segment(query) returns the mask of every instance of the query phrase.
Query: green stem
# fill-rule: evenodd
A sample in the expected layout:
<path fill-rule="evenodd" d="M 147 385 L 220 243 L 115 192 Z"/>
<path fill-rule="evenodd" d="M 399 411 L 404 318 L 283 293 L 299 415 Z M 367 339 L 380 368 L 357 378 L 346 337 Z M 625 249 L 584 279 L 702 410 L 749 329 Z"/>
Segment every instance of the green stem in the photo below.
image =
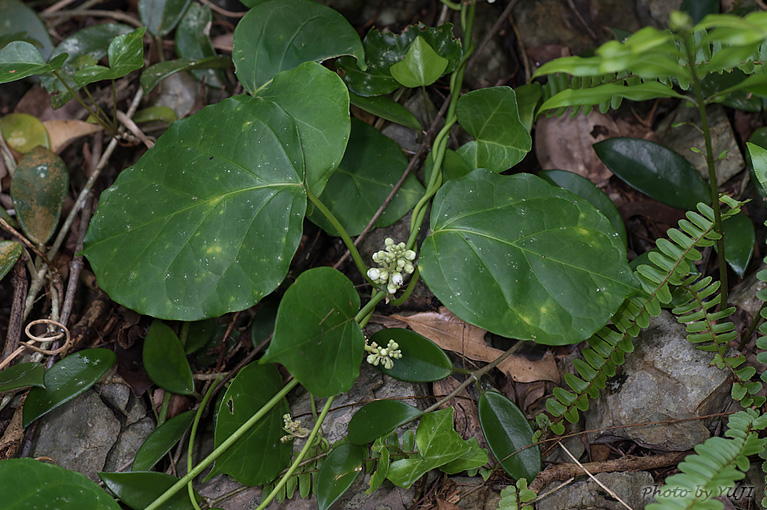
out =
<path fill-rule="evenodd" d="M 112 129 L 111 124 L 104 118 L 103 118 L 89 107 L 69 85 L 57 70 L 52 71 L 52 73 L 67 90 L 72 97 L 105 129 L 109 131 Z"/>
<path fill-rule="evenodd" d="M 720 309 L 726 308 L 728 291 L 727 278 L 727 267 L 722 227 L 722 220 L 719 199 L 714 155 L 711 136 L 701 84 L 695 70 L 695 63 L 692 34 L 688 31 L 682 34 L 682 39 L 686 50 L 691 81 L 695 98 L 695 104 L 698 108 L 701 124 L 701 128 L 704 136 L 706 151 L 705 156 L 708 172 L 710 197 L 715 220 L 714 229 L 720 237 L 717 241 L 717 248 L 719 264 L 720 294 Z"/>
<path fill-rule="evenodd" d="M 252 428 L 257 423 L 294 388 L 298 385 L 297 379 L 292 379 L 270 400 L 210 454 L 151 504 L 144 510 L 159 510 L 174 495 L 196 477 L 200 474 L 212 463 L 225 452 Z"/>
<path fill-rule="evenodd" d="M 315 206 L 328 220 L 338 233 L 349 250 L 356 265 L 365 280 L 372 284 L 374 283 L 367 277 L 367 268 L 363 261 L 359 252 L 345 229 L 332 213 L 317 196 L 312 193 L 309 189 L 305 187 L 305 191 L 308 198 Z"/>
<path fill-rule="evenodd" d="M 361 309 L 355 317 L 355 321 L 359 323 L 369 314 L 374 310 L 376 305 L 383 299 L 386 297 L 387 293 L 378 289 L 371 297 L 370 301 Z"/>
<path fill-rule="evenodd" d="M 418 266 L 416 266 L 413 274 L 412 275 L 407 288 L 401 296 L 390 303 L 393 306 L 399 306 L 403 304 L 410 296 L 415 288 L 418 281 L 420 275 Z"/>
<path fill-rule="evenodd" d="M 763 302 L 759 310 L 758 310 L 747 331 L 743 336 L 738 347 L 738 351 L 742 351 L 750 339 L 757 327 L 761 322 L 762 318 L 761 313 L 767 306 L 767 302 Z"/>
<path fill-rule="evenodd" d="M 330 397 L 326 402 L 317 421 L 316 422 L 304 446 L 299 454 L 294 460 L 290 468 L 281 478 L 279 482 L 267 497 L 263 499 L 261 503 L 256 510 L 263 510 L 275 497 L 296 470 L 310 448 L 311 448 L 325 418 L 330 409 L 335 397 Z M 148 507 L 146 510 L 150 510 Z"/>
<path fill-rule="evenodd" d="M 210 386 L 198 408 L 195 416 L 191 430 L 188 444 L 187 461 L 187 467 L 192 466 L 193 451 L 194 447 L 194 442 L 199 423 L 205 408 L 208 402 L 212 396 L 219 380 L 223 378 L 219 375 Z M 195 510 L 201 510 L 196 500 L 192 484 L 192 480 L 190 480 L 187 486 L 190 499 Z M 188 321 L 183 324 L 188 324 Z"/>

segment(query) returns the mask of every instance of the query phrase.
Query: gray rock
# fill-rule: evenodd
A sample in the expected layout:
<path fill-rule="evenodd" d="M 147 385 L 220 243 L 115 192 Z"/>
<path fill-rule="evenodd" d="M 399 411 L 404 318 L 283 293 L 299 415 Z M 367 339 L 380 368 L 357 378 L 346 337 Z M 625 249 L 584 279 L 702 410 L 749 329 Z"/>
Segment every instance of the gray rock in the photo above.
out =
<path fill-rule="evenodd" d="M 670 14 L 675 10 L 679 10 L 683 0 L 637 0 L 637 10 L 641 21 L 643 25 L 652 25 L 657 28 L 664 29 L 668 28 L 668 22 Z"/>
<path fill-rule="evenodd" d="M 147 411 L 146 407 L 141 399 L 135 397 L 127 383 L 115 382 L 95 385 L 94 389 L 108 405 L 118 412 L 116 414 L 123 424 L 124 427 L 130 426 L 146 417 Z"/>
<path fill-rule="evenodd" d="M 120 423 L 111 411 L 93 390 L 88 390 L 80 396 L 56 409 L 41 419 L 31 453 L 31 457 L 47 456 L 52 458 L 57 465 L 72 470 L 80 472 L 94 480 L 98 480 L 97 472 L 103 470 L 106 459 L 120 431 Z"/>
<path fill-rule="evenodd" d="M 133 461 L 136 453 L 142 444 L 146 439 L 155 429 L 154 419 L 146 417 L 144 419 L 123 428 L 114 445 L 110 451 L 104 467 L 104 471 L 118 471 Z"/>
<path fill-rule="evenodd" d="M 691 146 L 705 151 L 705 142 L 702 134 L 699 130 L 700 120 L 697 109 L 681 104 L 677 109 L 664 119 L 660 123 L 656 133 L 665 146 L 683 155 L 705 180 L 708 180 L 708 171 L 704 155 L 691 151 Z M 742 170 L 745 164 L 731 126 L 723 108 L 719 105 L 712 105 L 706 108 L 712 141 L 714 157 L 727 150 L 727 158 L 716 163 L 717 185 L 721 185 Z M 678 123 L 686 123 L 675 127 L 670 127 Z"/>
<path fill-rule="evenodd" d="M 225 475 L 219 475 L 204 483 L 195 483 L 195 489 L 205 501 L 213 501 L 235 491 L 240 490 L 231 497 L 216 503 L 216 507 L 225 510 L 245 510 L 257 507 L 261 499 L 261 487 L 252 487 L 241 490 L 242 486 L 238 483 Z"/>
<path fill-rule="evenodd" d="M 415 90 L 413 95 L 403 104 L 420 122 L 423 129 L 428 129 L 430 125 L 430 120 L 434 118 L 439 109 L 434 104 L 427 94 L 425 101 L 423 95 L 420 90 Z M 393 123 L 388 123 L 380 132 L 394 140 L 403 149 L 407 151 L 415 152 L 418 148 L 420 144 L 420 133 L 414 129 Z M 442 121 L 440 125 L 445 124 Z"/>
<path fill-rule="evenodd" d="M 536 503 L 536 510 L 622 510 L 626 508 L 611 496 L 595 482 L 589 478 L 585 478 L 550 494 Z M 600 473 L 595 476 L 600 482 L 611 490 L 630 507 L 635 509 L 644 508 L 651 500 L 644 496 L 652 491 L 647 489 L 654 486 L 653 477 L 647 472 L 616 472 L 612 473 Z M 554 489 L 560 482 L 556 482 L 551 484 L 545 489 L 541 493 Z"/>
<path fill-rule="evenodd" d="M 659 317 L 652 320 L 650 325 L 634 342 L 636 348 L 613 379 L 608 380 L 607 388 L 593 404 L 586 416 L 586 429 L 603 431 L 591 434 L 592 441 L 600 439 L 604 442 L 616 437 L 632 440 L 645 447 L 670 451 L 684 451 L 710 437 L 708 426 L 712 420 L 694 420 L 676 423 L 604 430 L 609 427 L 687 418 L 714 413 L 722 412 L 730 401 L 730 385 L 726 372 L 709 365 L 713 354 L 701 351 L 685 339 L 685 326 L 679 323 L 665 310 Z"/>
<path fill-rule="evenodd" d="M 735 306 L 739 309 L 748 313 L 751 318 L 755 317 L 762 305 L 762 301 L 757 298 L 757 293 L 767 287 L 767 282 L 760 281 L 756 276 L 758 272 L 767 268 L 763 263 L 759 268 L 737 285 L 729 295 L 728 300 L 729 304 Z"/>

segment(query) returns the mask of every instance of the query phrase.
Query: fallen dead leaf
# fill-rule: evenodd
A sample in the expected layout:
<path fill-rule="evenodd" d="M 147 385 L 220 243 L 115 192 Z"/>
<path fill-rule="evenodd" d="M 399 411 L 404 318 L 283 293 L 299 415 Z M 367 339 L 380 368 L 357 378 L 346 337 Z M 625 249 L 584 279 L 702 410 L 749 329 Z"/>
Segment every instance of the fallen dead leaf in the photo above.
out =
<path fill-rule="evenodd" d="M 487 447 L 481 428 L 476 404 L 465 387 L 457 396 L 441 406 L 442 409 L 450 406 L 454 408 L 454 420 L 455 430 L 465 439 L 475 437 L 483 448 Z M 453 376 L 433 383 L 433 392 L 435 396 L 443 395 L 447 395 L 459 387 L 461 383 Z"/>
<path fill-rule="evenodd" d="M 59 154 L 72 142 L 81 137 L 90 135 L 102 130 L 104 128 L 97 124 L 93 124 L 77 120 L 48 120 L 43 123 L 49 135 L 52 151 Z"/>
<path fill-rule="evenodd" d="M 430 339 L 442 348 L 459 354 L 476 361 L 491 362 L 500 356 L 504 351 L 488 346 L 484 339 L 485 330 L 467 323 L 459 319 L 450 312 L 445 307 L 441 307 L 438 312 L 424 312 L 409 316 L 392 315 L 391 317 L 403 322 L 416 332 Z M 559 373 L 552 353 L 548 351 L 540 360 L 532 361 L 520 355 L 513 355 L 500 364 L 498 368 L 516 382 L 530 382 L 542 380 L 559 383 Z"/>

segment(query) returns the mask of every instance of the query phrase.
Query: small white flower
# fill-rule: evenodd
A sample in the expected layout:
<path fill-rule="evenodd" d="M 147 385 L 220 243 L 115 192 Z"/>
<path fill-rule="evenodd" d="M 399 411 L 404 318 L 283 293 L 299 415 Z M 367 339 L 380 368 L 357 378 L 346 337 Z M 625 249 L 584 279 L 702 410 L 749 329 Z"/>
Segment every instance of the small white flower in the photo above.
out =
<path fill-rule="evenodd" d="M 372 268 L 367 271 L 367 275 L 370 279 L 374 281 L 374 282 L 378 280 L 380 276 L 380 270 L 377 268 Z"/>
<path fill-rule="evenodd" d="M 404 282 L 403 279 L 402 275 L 400 273 L 396 273 L 392 275 L 391 280 L 392 284 L 396 285 L 398 287 L 402 286 Z"/>

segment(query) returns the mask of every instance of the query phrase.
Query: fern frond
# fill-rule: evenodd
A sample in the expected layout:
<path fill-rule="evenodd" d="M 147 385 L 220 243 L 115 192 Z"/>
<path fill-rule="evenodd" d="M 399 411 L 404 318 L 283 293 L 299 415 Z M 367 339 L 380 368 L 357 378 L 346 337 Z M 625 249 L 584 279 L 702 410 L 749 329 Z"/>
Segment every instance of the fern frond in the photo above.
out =
<path fill-rule="evenodd" d="M 499 502 L 498 510 L 533 510 L 533 506 L 524 504 L 533 500 L 537 497 L 537 493 L 527 488 L 527 480 L 524 478 L 520 478 L 515 485 L 510 485 L 503 489 L 500 494 L 501 498 Z"/>
<path fill-rule="evenodd" d="M 706 351 L 717 352 L 724 358 L 729 342 L 737 337 L 734 324 L 730 321 L 720 322 L 735 313 L 735 308 L 731 307 L 718 311 L 713 311 L 719 303 L 719 295 L 720 281 L 713 281 L 710 276 L 701 278 L 697 275 L 692 275 L 680 284 L 683 302 L 670 311 L 677 317 L 678 322 L 685 324 L 688 341 L 695 344 L 697 348 Z"/>
<path fill-rule="evenodd" d="M 688 456 L 678 467 L 682 473 L 667 478 L 665 485 L 660 489 L 656 502 L 647 506 L 645 510 L 668 510 L 685 509 L 689 510 L 724 509 L 722 502 L 714 499 L 727 491 L 737 481 L 744 478 L 750 465 L 748 456 L 763 452 L 767 443 L 767 438 L 759 438 L 758 431 L 767 427 L 767 415 L 761 415 L 751 409 L 731 415 L 725 437 L 713 437 L 695 446 L 696 454 Z"/>
<path fill-rule="evenodd" d="M 688 212 L 686 218 L 679 222 L 679 229 L 673 228 L 667 231 L 668 239 L 659 240 L 655 251 L 649 256 L 651 264 L 639 266 L 635 274 L 646 294 L 642 296 L 632 296 L 625 301 L 611 319 L 611 325 L 606 325 L 587 340 L 588 346 L 582 352 L 585 361 L 576 359 L 574 365 L 578 375 L 564 374 L 564 381 L 570 389 L 556 388 L 546 403 L 547 409 L 554 419 L 550 423 L 550 431 L 561 435 L 564 431 L 563 419 L 574 424 L 579 418 L 579 413 L 589 409 L 589 398 L 597 398 L 601 389 L 605 388 L 607 379 L 615 374 L 616 367 L 624 363 L 626 354 L 633 352 L 633 339 L 649 324 L 650 318 L 660 314 L 662 304 L 670 303 L 672 298 L 670 286 L 680 285 L 692 270 L 693 262 L 702 258 L 697 247 L 710 246 L 720 237 L 714 230 L 714 211 L 704 204 L 698 204 L 698 212 Z M 723 214 L 723 218 L 736 214 L 742 203 L 723 195 L 721 199 L 730 209 Z"/>

